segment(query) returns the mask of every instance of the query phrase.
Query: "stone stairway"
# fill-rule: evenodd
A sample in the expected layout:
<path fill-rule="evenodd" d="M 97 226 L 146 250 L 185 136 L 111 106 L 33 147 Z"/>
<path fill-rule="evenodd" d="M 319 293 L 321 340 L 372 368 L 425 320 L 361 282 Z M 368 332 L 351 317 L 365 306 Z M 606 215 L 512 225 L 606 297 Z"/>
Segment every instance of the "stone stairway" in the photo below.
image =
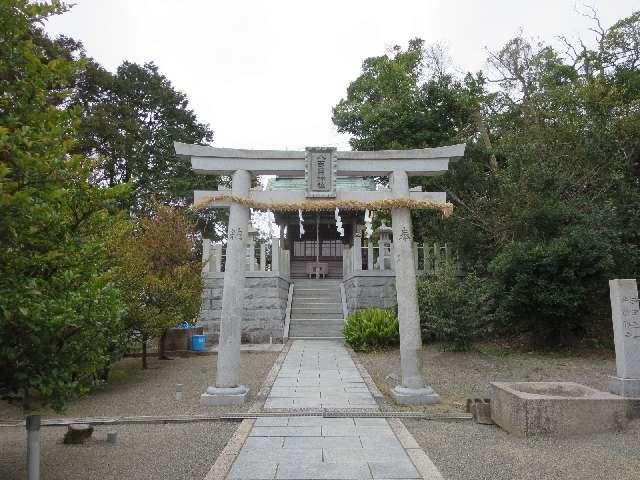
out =
<path fill-rule="evenodd" d="M 291 316 L 289 331 L 289 338 L 342 338 L 342 329 L 344 322 L 340 289 L 340 281 L 332 279 L 296 279 L 292 301 Z"/>

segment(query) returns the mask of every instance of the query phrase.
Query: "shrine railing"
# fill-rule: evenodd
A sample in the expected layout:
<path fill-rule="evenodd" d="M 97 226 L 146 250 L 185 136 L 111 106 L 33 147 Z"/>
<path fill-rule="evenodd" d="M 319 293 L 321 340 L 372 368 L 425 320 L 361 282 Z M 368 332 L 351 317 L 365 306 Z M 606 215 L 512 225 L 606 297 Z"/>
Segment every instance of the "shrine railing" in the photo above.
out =
<path fill-rule="evenodd" d="M 352 247 L 344 246 L 343 255 L 343 275 L 359 271 L 381 271 L 394 270 L 393 259 L 393 242 L 367 242 L 363 245 L 356 241 Z M 448 262 L 458 265 L 457 255 L 448 243 L 441 244 L 439 243 L 413 242 L 413 251 L 417 274 L 438 274 Z"/>
<path fill-rule="evenodd" d="M 271 272 L 275 274 L 281 274 L 288 277 L 290 273 L 290 252 L 282 248 L 281 240 L 277 238 L 264 241 L 255 241 L 251 240 L 247 242 L 246 251 L 246 271 L 251 272 Z M 224 272 L 226 257 L 226 244 L 203 239 L 202 273 L 204 277 L 210 274 L 220 273 Z"/>

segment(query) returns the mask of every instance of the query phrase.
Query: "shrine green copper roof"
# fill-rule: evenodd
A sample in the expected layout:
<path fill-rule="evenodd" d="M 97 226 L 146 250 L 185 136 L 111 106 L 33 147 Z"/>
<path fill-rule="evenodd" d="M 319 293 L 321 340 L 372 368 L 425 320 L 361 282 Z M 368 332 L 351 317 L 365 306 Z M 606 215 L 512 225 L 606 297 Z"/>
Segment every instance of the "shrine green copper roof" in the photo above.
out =
<path fill-rule="evenodd" d="M 350 177 L 336 177 L 336 189 L 343 191 L 375 191 L 376 187 L 375 180 L 372 178 Z M 305 190 L 305 178 L 287 178 L 289 177 L 277 178 L 278 177 L 269 180 L 266 189 L 269 190 Z"/>

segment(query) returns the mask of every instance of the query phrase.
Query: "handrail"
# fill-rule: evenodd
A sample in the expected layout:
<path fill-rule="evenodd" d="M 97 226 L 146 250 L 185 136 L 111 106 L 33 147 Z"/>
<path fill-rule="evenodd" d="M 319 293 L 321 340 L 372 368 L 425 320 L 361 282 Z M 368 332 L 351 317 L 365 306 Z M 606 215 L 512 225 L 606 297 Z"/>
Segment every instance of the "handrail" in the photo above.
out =
<path fill-rule="evenodd" d="M 289 286 L 287 305 L 285 315 L 285 319 L 283 334 L 283 343 L 286 342 L 289 336 L 290 322 L 293 293 L 294 291 L 294 283 L 292 282 Z"/>

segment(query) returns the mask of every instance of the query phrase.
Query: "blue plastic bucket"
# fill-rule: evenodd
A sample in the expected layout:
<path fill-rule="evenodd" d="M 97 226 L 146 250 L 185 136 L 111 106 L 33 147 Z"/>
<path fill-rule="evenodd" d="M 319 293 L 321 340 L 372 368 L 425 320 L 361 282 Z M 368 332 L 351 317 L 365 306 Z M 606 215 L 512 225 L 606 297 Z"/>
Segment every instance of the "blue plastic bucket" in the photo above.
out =
<path fill-rule="evenodd" d="M 206 335 L 192 335 L 191 346 L 192 350 L 197 351 L 204 351 L 205 347 Z"/>

